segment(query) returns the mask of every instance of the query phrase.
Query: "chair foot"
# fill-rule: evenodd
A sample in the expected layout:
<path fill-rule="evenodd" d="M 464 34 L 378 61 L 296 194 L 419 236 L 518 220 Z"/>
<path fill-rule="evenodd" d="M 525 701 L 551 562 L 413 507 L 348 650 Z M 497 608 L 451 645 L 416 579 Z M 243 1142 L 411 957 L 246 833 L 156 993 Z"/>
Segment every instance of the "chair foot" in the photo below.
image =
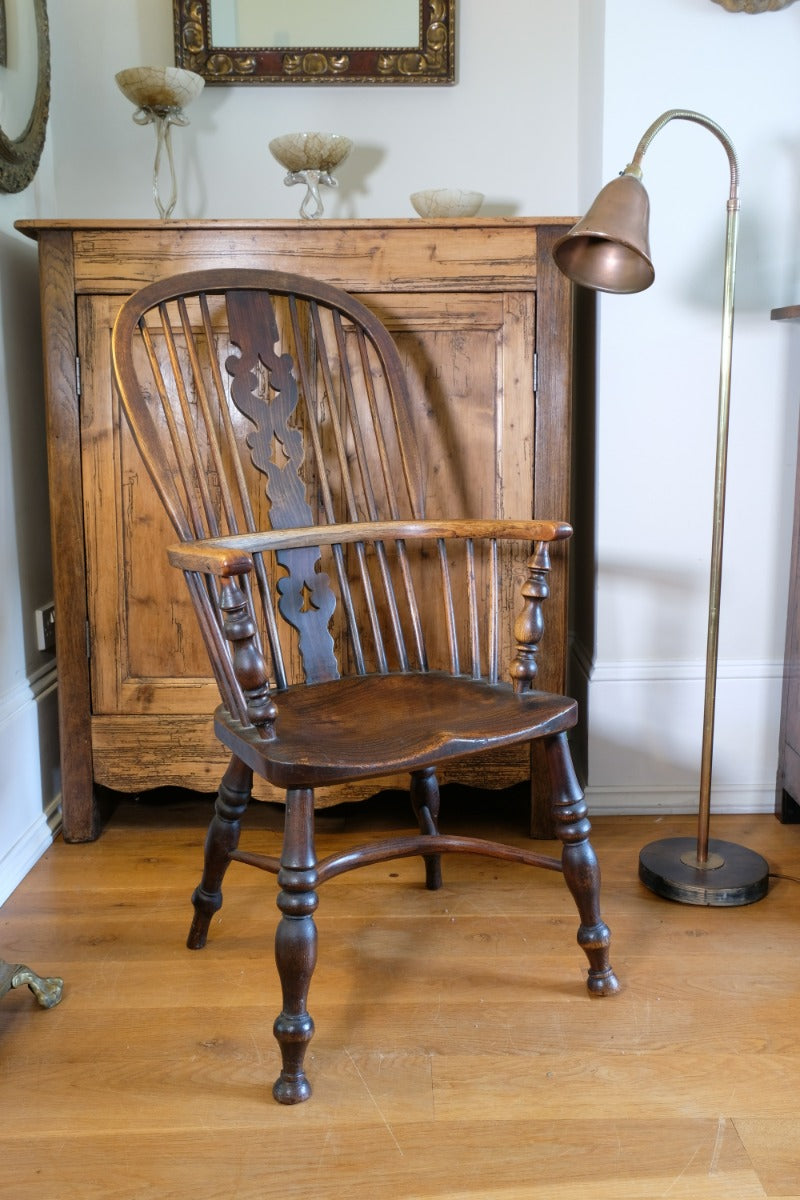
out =
<path fill-rule="evenodd" d="M 425 885 L 427 890 L 436 891 L 442 887 L 443 881 L 441 863 L 441 858 L 438 856 L 427 856 L 425 860 L 426 876 L 426 881 Z"/>
<path fill-rule="evenodd" d="M 421 833 L 433 835 L 438 833 L 438 822 L 440 803 L 439 786 L 434 768 L 429 768 L 411 773 L 411 802 Z M 426 889 L 434 891 L 442 888 L 441 854 L 424 855 L 426 878 Z"/>
<path fill-rule="evenodd" d="M 601 972 L 596 972 L 590 969 L 587 984 L 587 989 L 592 996 L 602 997 L 614 995 L 621 991 L 621 986 L 612 968 L 610 966 Z"/>
<path fill-rule="evenodd" d="M 211 920 L 213 916 L 220 908 L 222 904 L 222 897 L 221 890 L 212 895 L 203 891 L 202 887 L 197 887 L 192 896 L 192 901 L 195 911 L 187 941 L 187 947 L 192 950 L 201 949 L 205 947 Z"/>
<path fill-rule="evenodd" d="M 283 1072 L 273 1087 L 273 1097 L 280 1104 L 291 1105 L 304 1102 L 310 1098 L 312 1093 L 310 1085 L 304 1074 L 297 1080 L 289 1080 Z"/>
<path fill-rule="evenodd" d="M 578 934 L 578 942 L 586 954 L 590 964 L 587 982 L 587 988 L 592 996 L 606 996 L 613 995 L 620 991 L 620 985 L 608 960 L 610 933 L 606 924 L 602 921 L 590 928 L 581 925 Z"/>
<path fill-rule="evenodd" d="M 283 1060 L 282 1070 L 273 1087 L 273 1096 L 279 1103 L 289 1105 L 301 1103 L 310 1098 L 312 1090 L 303 1067 L 303 1061 L 306 1049 L 314 1033 L 314 1022 L 307 1012 L 293 1018 L 284 1012 L 276 1020 L 274 1026 L 274 1034 L 279 1043 Z"/>

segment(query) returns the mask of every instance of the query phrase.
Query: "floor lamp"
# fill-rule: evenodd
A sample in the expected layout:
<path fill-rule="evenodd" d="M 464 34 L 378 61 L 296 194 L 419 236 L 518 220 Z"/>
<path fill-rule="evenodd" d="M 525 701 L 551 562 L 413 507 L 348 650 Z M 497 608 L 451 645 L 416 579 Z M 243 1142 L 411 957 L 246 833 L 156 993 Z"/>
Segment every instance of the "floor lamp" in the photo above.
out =
<path fill-rule="evenodd" d="M 709 838 L 711 781 L 714 726 L 731 371 L 734 287 L 739 206 L 737 157 L 729 138 L 716 123 L 695 111 L 675 109 L 663 113 L 647 130 L 638 144 L 633 160 L 618 177 L 604 187 L 587 213 L 553 248 L 556 265 L 573 281 L 590 289 L 614 293 L 631 293 L 645 290 L 655 279 L 649 248 L 649 199 L 641 180 L 641 161 L 654 137 L 673 118 L 695 122 L 712 132 L 724 146 L 730 165 L 730 191 L 727 208 L 719 394 L 702 747 L 697 839 L 670 838 L 650 843 L 640 852 L 639 875 L 643 883 L 658 895 L 689 904 L 723 906 L 744 905 L 761 899 L 767 893 L 769 868 L 763 857 L 741 846 Z"/>

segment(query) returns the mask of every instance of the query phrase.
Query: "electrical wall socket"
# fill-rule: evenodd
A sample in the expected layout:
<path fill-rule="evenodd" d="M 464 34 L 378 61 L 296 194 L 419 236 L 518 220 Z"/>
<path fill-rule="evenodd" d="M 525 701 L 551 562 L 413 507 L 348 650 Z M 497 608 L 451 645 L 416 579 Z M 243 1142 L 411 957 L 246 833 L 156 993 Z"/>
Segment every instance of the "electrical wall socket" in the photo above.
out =
<path fill-rule="evenodd" d="M 55 610 L 53 601 L 35 610 L 36 643 L 38 650 L 44 652 L 53 651 L 55 647 Z"/>

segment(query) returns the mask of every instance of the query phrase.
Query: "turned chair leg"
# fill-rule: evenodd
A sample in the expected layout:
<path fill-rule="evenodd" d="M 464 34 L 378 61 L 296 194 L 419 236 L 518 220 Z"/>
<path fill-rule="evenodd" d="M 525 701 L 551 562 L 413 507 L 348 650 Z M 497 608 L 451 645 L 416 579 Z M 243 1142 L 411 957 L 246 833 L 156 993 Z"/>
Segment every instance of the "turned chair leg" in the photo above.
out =
<path fill-rule="evenodd" d="M 232 756 L 221 783 L 215 803 L 215 813 L 206 835 L 203 878 L 191 897 L 195 912 L 187 942 L 189 949 L 199 949 L 205 946 L 211 919 L 222 905 L 222 882 L 230 860 L 230 855 L 238 846 L 242 818 L 250 800 L 253 772 L 237 756 Z"/>
<path fill-rule="evenodd" d="M 303 1067 L 306 1049 L 314 1033 L 314 1023 L 307 1010 L 308 992 L 317 957 L 317 933 L 313 915 L 319 901 L 315 889 L 317 878 L 314 838 L 314 794 L 312 789 L 290 789 L 287 793 L 284 838 L 278 881 L 281 888 L 277 902 L 282 915 L 276 932 L 275 956 L 283 994 L 283 1009 L 274 1024 L 274 1033 L 280 1047 L 282 1058 L 282 1071 L 273 1088 L 274 1098 L 283 1104 L 297 1104 L 309 1098 L 312 1092 Z"/>
<path fill-rule="evenodd" d="M 412 772 L 410 788 L 412 807 L 419 824 L 420 831 L 425 834 L 437 835 L 440 803 L 440 795 L 438 781 L 434 767 Z M 442 885 L 441 854 L 424 855 L 426 874 L 426 887 L 430 890 L 438 890 Z"/>
<path fill-rule="evenodd" d="M 555 832 L 563 844 L 562 861 L 565 880 L 576 902 L 581 921 L 577 940 L 589 959 L 588 990 L 592 995 L 605 996 L 619 992 L 619 984 L 609 962 L 610 932 L 601 917 L 599 904 L 600 872 L 595 853 L 589 841 L 590 827 L 583 791 L 576 776 L 565 732 L 546 740 L 545 747 L 553 794 L 552 807 Z"/>

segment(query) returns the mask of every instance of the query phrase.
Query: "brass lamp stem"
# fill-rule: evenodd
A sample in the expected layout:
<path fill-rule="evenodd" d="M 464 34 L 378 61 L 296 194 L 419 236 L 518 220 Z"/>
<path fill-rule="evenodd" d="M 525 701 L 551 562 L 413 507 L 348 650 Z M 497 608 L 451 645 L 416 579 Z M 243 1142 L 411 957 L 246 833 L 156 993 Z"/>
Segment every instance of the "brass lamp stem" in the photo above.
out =
<path fill-rule="evenodd" d="M 641 161 L 654 137 L 672 119 L 684 119 L 700 124 L 714 134 L 726 150 L 730 168 L 730 191 L 727 207 L 717 431 L 705 681 L 696 861 L 691 864 L 702 867 L 708 865 L 712 767 L 719 636 L 719 625 L 730 401 L 735 275 L 739 206 L 738 186 L 739 180 L 738 163 L 733 145 L 723 129 L 709 118 L 691 110 L 674 109 L 666 112 L 656 119 L 641 138 L 627 172 L 641 178 Z"/>
<path fill-rule="evenodd" d="M 554 246 L 553 253 L 557 266 L 578 285 L 619 295 L 643 291 L 653 283 L 654 271 L 649 248 L 649 198 L 642 182 L 641 162 L 655 135 L 675 118 L 695 122 L 713 133 L 725 148 L 730 168 L 730 191 L 727 207 L 716 453 L 706 657 L 704 710 L 697 839 L 679 837 L 656 840 L 641 849 L 639 861 L 639 878 L 655 894 L 684 903 L 728 906 L 753 903 L 768 893 L 769 867 L 763 857 L 749 849 L 709 837 L 712 763 L 719 638 L 719 624 L 732 356 L 734 287 L 739 208 L 737 159 L 732 144 L 720 125 L 692 110 L 674 109 L 665 112 L 644 132 L 632 160 L 618 177 L 604 186 L 585 215 Z"/>
<path fill-rule="evenodd" d="M 719 632 L 719 620 L 727 461 L 733 321 L 733 301 L 736 247 L 738 228 L 738 198 L 734 196 L 728 202 L 727 215 L 722 330 L 714 500 L 705 686 L 703 734 L 698 821 L 698 860 L 704 864 L 708 858 L 712 759 Z"/>

